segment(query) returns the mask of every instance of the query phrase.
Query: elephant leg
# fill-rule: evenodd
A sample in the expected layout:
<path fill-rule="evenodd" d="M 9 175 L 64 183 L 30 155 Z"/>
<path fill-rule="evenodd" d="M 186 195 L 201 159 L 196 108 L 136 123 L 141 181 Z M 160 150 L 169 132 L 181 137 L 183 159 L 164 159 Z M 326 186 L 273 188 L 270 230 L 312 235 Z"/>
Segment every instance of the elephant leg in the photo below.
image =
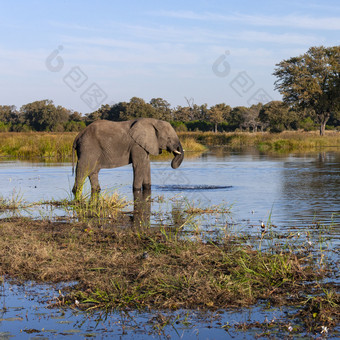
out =
<path fill-rule="evenodd" d="M 134 191 L 133 196 L 134 194 L 134 205 L 133 222 L 133 226 L 138 228 L 142 227 L 146 227 L 150 226 L 151 206 L 151 201 L 150 196 L 145 190 L 141 191 L 140 190 L 138 191 Z"/>
<path fill-rule="evenodd" d="M 82 193 L 83 187 L 86 177 L 86 175 L 83 167 L 78 162 L 76 168 L 75 183 L 73 187 L 72 192 L 74 195 L 76 200 L 80 200 L 79 199 Z"/>
<path fill-rule="evenodd" d="M 97 170 L 89 175 L 89 178 L 91 186 L 91 199 L 95 198 L 99 193 L 101 189 L 100 187 L 98 178 L 99 170 Z"/>
<path fill-rule="evenodd" d="M 151 174 L 150 163 L 149 158 L 146 162 L 144 172 L 144 174 L 142 186 L 143 191 L 148 194 L 150 191 L 151 193 Z"/>
<path fill-rule="evenodd" d="M 133 191 L 139 191 L 143 188 L 144 189 L 149 189 L 150 191 L 151 185 L 151 181 L 150 162 L 148 153 L 142 148 L 137 146 L 131 150 L 131 154 L 133 170 L 134 179 L 133 180 Z"/>

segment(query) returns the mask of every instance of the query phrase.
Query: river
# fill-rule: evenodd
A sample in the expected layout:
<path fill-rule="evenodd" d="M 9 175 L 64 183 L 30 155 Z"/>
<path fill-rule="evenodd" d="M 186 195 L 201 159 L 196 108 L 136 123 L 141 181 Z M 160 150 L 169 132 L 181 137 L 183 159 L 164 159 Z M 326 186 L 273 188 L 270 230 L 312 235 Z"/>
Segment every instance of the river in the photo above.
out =
<path fill-rule="evenodd" d="M 188 206 L 203 207 L 220 206 L 230 209 L 231 214 L 225 214 L 223 223 L 230 225 L 236 233 L 245 230 L 256 233 L 263 223 L 275 227 L 277 232 L 284 232 L 289 229 L 305 230 L 312 226 L 319 226 L 331 229 L 332 247 L 339 248 L 340 232 L 340 152 L 337 148 L 304 153 L 276 154 L 261 153 L 253 149 L 238 151 L 232 151 L 226 148 L 215 148 L 205 153 L 197 155 L 188 154 L 180 168 L 173 170 L 168 160 L 152 161 L 152 210 L 151 225 L 160 223 L 155 211 L 162 211 L 165 215 L 176 205 L 177 209 L 184 209 Z M 145 338 L 148 333 L 153 337 L 148 320 L 154 316 L 132 312 L 128 316 L 114 313 L 106 319 L 101 319 L 100 313 L 90 316 L 80 312 L 46 309 L 46 301 L 60 288 L 43 285 L 33 294 L 28 294 L 31 284 L 20 287 L 5 281 L 1 293 L 2 308 L 0 312 L 0 339 L 12 336 L 27 338 L 27 329 L 39 330 L 39 339 L 56 337 L 64 332 L 74 338 L 95 337 L 125 336 L 125 338 Z M 1 194 L 3 198 L 19 198 L 27 203 L 50 200 L 70 199 L 74 180 L 70 163 L 42 163 L 23 161 L 2 160 L 0 164 L 0 180 Z M 191 324 L 196 326 L 183 329 L 169 326 L 165 331 L 167 335 L 175 337 L 181 336 L 186 337 L 209 338 L 209 333 L 214 339 L 227 333 L 216 325 L 220 323 L 263 320 L 265 318 L 281 318 L 286 310 L 276 309 L 270 313 L 257 306 L 251 309 L 214 315 L 210 322 L 199 322 L 201 316 L 189 311 Z M 131 165 L 119 168 L 101 170 L 99 180 L 103 191 L 116 191 L 128 201 L 132 201 L 131 185 L 132 181 L 132 170 Z M 19 212 L 23 215 L 50 217 L 57 215 L 62 216 L 65 212 L 58 210 L 39 212 L 33 207 Z M 212 222 L 215 216 L 201 222 L 208 229 Z M 8 217 L 14 212 L 0 211 L 0 218 Z M 243 338 L 252 338 L 254 334 L 249 331 L 242 334 Z M 90 191 L 88 182 L 84 190 Z"/>

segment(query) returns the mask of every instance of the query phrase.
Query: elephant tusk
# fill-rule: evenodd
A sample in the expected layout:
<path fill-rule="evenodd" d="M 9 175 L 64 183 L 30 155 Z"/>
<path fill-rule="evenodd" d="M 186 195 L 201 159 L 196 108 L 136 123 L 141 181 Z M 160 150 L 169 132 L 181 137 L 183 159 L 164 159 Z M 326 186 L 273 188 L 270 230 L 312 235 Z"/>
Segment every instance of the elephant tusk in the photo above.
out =
<path fill-rule="evenodd" d="M 180 152 L 176 150 L 174 150 L 173 153 L 180 155 L 181 155 L 181 152 Z"/>

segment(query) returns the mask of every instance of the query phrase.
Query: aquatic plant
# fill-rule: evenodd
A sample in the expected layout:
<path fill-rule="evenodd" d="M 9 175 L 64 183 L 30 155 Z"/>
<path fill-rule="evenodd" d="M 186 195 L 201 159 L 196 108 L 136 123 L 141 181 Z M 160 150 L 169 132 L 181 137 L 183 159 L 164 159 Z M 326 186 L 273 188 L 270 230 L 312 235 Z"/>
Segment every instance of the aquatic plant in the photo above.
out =
<path fill-rule="evenodd" d="M 2 196 L 0 196 L 0 210 L 17 210 L 21 208 L 24 208 L 25 204 L 24 202 L 23 195 L 20 191 L 18 192 L 14 190 L 9 198 L 5 198 Z"/>

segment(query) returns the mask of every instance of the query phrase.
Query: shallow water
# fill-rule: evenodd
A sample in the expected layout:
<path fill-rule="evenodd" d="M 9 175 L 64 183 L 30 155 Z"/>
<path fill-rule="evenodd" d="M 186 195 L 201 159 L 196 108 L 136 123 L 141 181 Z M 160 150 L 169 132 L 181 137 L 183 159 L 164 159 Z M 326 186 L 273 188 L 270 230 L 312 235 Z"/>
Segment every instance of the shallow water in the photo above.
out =
<path fill-rule="evenodd" d="M 293 230 L 300 232 L 324 229 L 330 238 L 331 248 L 335 249 L 339 246 L 340 232 L 340 150 L 302 154 L 276 155 L 262 154 L 254 150 L 239 152 L 232 152 L 226 149 L 217 148 L 194 158 L 187 157 L 179 169 L 175 170 L 171 169 L 169 161 L 152 161 L 152 211 L 151 224 L 159 223 L 160 218 L 158 212 L 170 216 L 176 209 L 180 211 L 189 206 L 193 206 L 202 208 L 220 205 L 231 209 L 231 215 L 225 213 L 222 218 L 211 216 L 199 222 L 207 228 L 217 224 L 228 224 L 235 232 L 246 230 L 251 233 L 258 233 L 261 223 L 273 225 L 276 232 L 283 233 Z M 58 338 L 61 334 L 70 335 L 74 338 L 119 336 L 137 339 L 159 337 L 153 328 L 155 314 L 131 312 L 127 314 L 112 313 L 105 319 L 101 312 L 90 315 L 77 311 L 46 308 L 47 301 L 58 295 L 59 286 L 36 285 L 20 287 L 9 284 L 7 279 L 1 289 L 0 338 L 6 339 L 13 335 L 24 338 Z M 22 198 L 25 202 L 70 199 L 74 180 L 69 163 L 58 164 L 12 161 L 1 161 L 0 166 L 0 184 L 2 198 Z M 254 308 L 209 315 L 205 320 L 194 311 L 181 311 L 180 321 L 186 318 L 190 321 L 185 328 L 182 323 L 166 326 L 160 336 L 182 337 L 186 338 L 195 337 L 200 339 L 239 336 L 250 339 L 262 331 L 247 330 L 239 334 L 232 328 L 229 335 L 222 326 L 228 323 L 233 325 L 242 322 L 263 322 L 266 318 L 280 322 L 286 311 L 280 309 L 264 310 L 262 305 Z M 122 168 L 101 170 L 99 179 L 102 189 L 109 192 L 116 190 L 129 201 L 133 199 L 131 190 L 132 176 L 131 165 Z M 31 207 L 19 213 L 39 217 L 51 217 L 65 214 L 65 211 L 47 207 L 43 210 Z M 10 216 L 12 212 L 0 211 L 0 218 Z M 288 333 L 281 332 L 279 336 L 288 336 Z M 88 182 L 85 190 L 89 190 Z"/>
<path fill-rule="evenodd" d="M 152 162 L 152 197 L 162 196 L 165 200 L 174 197 L 182 198 L 188 202 L 195 202 L 195 206 L 221 205 L 232 206 L 232 216 L 234 224 L 258 225 L 269 221 L 278 227 L 305 226 L 317 223 L 327 225 L 340 225 L 340 151 L 282 155 L 283 156 L 261 154 L 255 151 L 242 152 L 231 152 L 225 149 L 215 149 L 198 157 L 186 159 L 178 170 L 172 170 L 168 161 Z M 43 200 L 71 198 L 71 191 L 74 181 L 70 164 L 33 163 L 16 161 L 0 162 L 0 179 L 1 195 L 5 198 L 19 195 L 27 202 L 34 202 Z M 131 190 L 132 176 L 131 165 L 114 169 L 103 169 L 98 176 L 102 189 L 109 191 L 116 190 L 129 201 L 133 199 Z M 89 183 L 87 189 L 89 193 Z"/>
<path fill-rule="evenodd" d="M 8 339 L 12 337 L 26 339 L 58 339 L 65 336 L 72 336 L 72 339 L 107 338 L 143 339 L 154 338 L 211 339 L 242 336 L 243 339 L 253 339 L 255 335 L 262 333 L 260 329 L 249 330 L 246 334 L 233 326 L 243 323 L 272 322 L 280 326 L 284 321 L 285 313 L 290 311 L 286 308 L 277 309 L 274 311 L 263 306 L 256 306 L 242 311 L 236 310 L 230 310 L 226 312 L 219 311 L 212 313 L 205 313 L 193 310 L 180 310 L 175 312 L 161 313 L 144 313 L 133 311 L 106 314 L 98 312 L 91 314 L 76 310 L 57 308 L 48 308 L 49 304 L 53 303 L 63 285 L 37 285 L 29 282 L 21 286 L 6 282 L 0 289 L 0 339 Z M 159 331 L 161 321 L 171 317 L 171 325 Z M 280 333 L 288 334 L 287 330 Z"/>

